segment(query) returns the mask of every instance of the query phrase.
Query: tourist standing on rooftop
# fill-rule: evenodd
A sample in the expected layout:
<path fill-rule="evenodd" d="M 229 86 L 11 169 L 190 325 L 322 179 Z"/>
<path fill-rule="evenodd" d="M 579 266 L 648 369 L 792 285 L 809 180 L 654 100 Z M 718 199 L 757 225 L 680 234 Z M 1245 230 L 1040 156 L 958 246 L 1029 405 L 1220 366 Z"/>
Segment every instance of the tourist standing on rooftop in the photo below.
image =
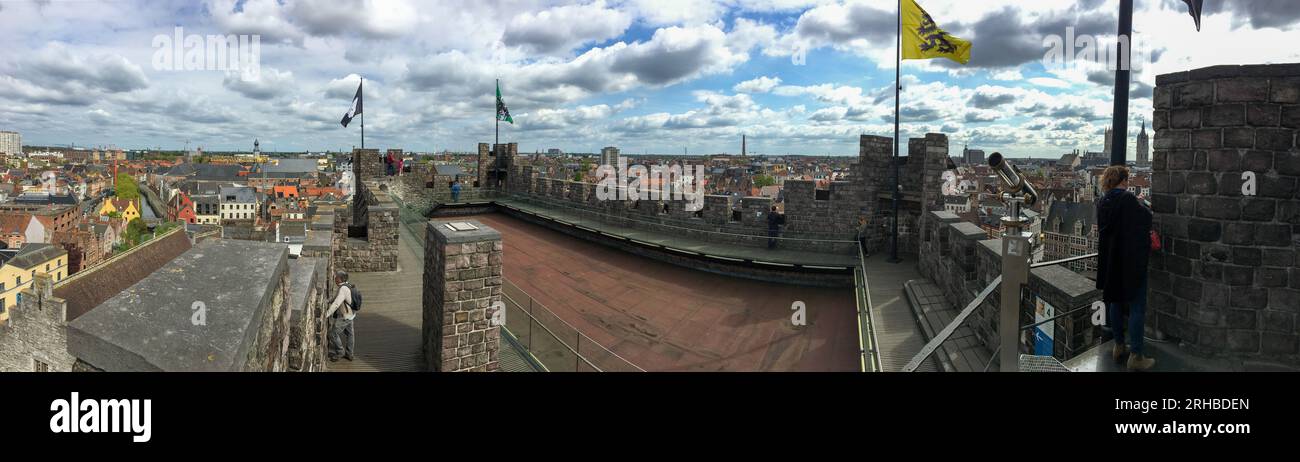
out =
<path fill-rule="evenodd" d="M 1099 232 L 1097 288 L 1103 290 L 1103 300 L 1107 305 L 1107 323 L 1114 337 L 1113 357 L 1116 362 L 1122 361 L 1126 353 L 1124 338 L 1126 328 L 1128 332 L 1128 369 L 1141 370 L 1152 368 L 1156 360 L 1144 354 L 1143 339 L 1147 298 L 1148 262 L 1152 244 L 1152 211 L 1144 205 L 1128 189 L 1129 170 L 1124 166 L 1110 166 L 1102 174 L 1102 186 L 1106 192 L 1097 204 L 1097 220 Z M 1128 309 L 1128 322 L 1126 326 L 1123 317 L 1125 305 Z"/>
<path fill-rule="evenodd" d="M 458 179 L 454 180 L 451 186 L 451 191 L 452 203 L 458 203 L 461 190 L 461 184 Z"/>
<path fill-rule="evenodd" d="M 335 276 L 335 282 L 338 287 L 337 295 L 325 315 L 331 322 L 329 333 L 329 350 L 328 355 L 331 362 L 337 361 L 340 356 L 349 361 L 353 360 L 353 353 L 355 340 L 354 336 L 353 323 L 356 314 L 353 308 L 353 297 L 352 290 L 348 282 L 348 274 L 343 271 L 338 271 Z"/>
<path fill-rule="evenodd" d="M 773 206 L 767 217 L 769 241 L 768 242 L 768 249 L 775 249 L 777 245 L 777 238 L 780 233 L 780 226 L 785 224 L 785 217 L 782 213 L 778 212 L 777 207 Z"/>

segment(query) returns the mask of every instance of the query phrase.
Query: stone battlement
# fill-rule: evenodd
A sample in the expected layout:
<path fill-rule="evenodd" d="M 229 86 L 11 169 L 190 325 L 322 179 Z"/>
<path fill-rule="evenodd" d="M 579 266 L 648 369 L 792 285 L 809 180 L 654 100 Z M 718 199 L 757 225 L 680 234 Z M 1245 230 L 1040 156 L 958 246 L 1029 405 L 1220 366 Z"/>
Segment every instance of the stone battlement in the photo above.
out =
<path fill-rule="evenodd" d="M 353 201 L 344 211 L 334 213 L 334 225 L 332 241 L 332 257 L 334 266 L 345 271 L 356 272 L 393 271 L 397 269 L 397 249 L 399 234 L 399 208 L 379 181 L 364 180 L 357 183 Z M 313 243 L 312 235 L 308 237 L 309 244 Z"/>
<path fill-rule="evenodd" d="M 1154 138 L 1152 200 L 1155 228 L 1162 234 L 1165 250 L 1150 258 L 1148 328 L 1180 340 L 1185 348 L 1206 354 L 1300 363 L 1300 333 L 1296 319 L 1300 306 L 1300 256 L 1295 249 L 1300 240 L 1300 150 L 1296 139 L 1300 129 L 1300 64 L 1218 66 L 1159 76 L 1154 94 Z"/>
<path fill-rule="evenodd" d="M 931 211 L 923 218 L 918 269 L 940 288 L 948 302 L 961 311 L 1002 272 L 1002 239 L 988 239 L 985 231 L 947 211 Z M 1048 304 L 1060 315 L 1082 307 L 1088 307 L 1101 298 L 1101 291 L 1095 289 L 1095 281 L 1058 265 L 1032 269 L 1029 278 L 1027 297 L 1022 297 L 1020 320 L 1021 326 L 1035 323 L 1035 313 L 1039 300 Z M 1093 326 L 1090 320 L 1091 310 L 1084 309 L 1073 315 L 1061 318 L 1052 323 L 1055 357 L 1060 360 L 1069 359 L 1099 343 L 1102 328 Z M 997 348 L 999 341 L 998 323 L 1000 290 L 996 287 L 967 322 L 981 342 L 991 351 Z M 1021 332 L 1022 351 L 1032 351 L 1034 335 Z"/>

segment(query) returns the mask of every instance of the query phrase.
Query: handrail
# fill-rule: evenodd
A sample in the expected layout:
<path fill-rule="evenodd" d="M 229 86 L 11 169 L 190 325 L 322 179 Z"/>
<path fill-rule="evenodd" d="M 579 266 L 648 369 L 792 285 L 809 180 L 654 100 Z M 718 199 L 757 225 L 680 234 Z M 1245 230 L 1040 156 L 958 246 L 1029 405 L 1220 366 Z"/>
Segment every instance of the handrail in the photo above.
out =
<path fill-rule="evenodd" d="M 866 273 L 865 253 L 859 241 L 858 249 L 860 265 L 858 273 L 861 277 L 861 285 L 856 286 L 861 295 L 856 300 L 867 303 L 865 307 L 867 320 L 866 335 L 864 336 L 864 328 L 862 324 L 864 307 L 859 304 L 857 316 L 860 357 L 860 367 L 863 372 L 878 372 L 881 368 L 878 347 L 878 343 L 876 339 L 873 310 L 873 306 L 870 299 L 869 284 Z M 870 370 L 868 370 L 868 358 L 870 358 Z"/>
<path fill-rule="evenodd" d="M 941 331 L 925 345 L 922 349 L 904 368 L 904 372 L 913 372 L 939 348 L 966 320 L 986 299 L 1001 282 L 1002 277 L 998 276 L 974 299 Z M 1098 253 L 1093 253 L 1051 261 L 1031 264 L 1030 268 L 1037 268 L 1064 264 L 1097 257 Z M 1022 331 L 1077 313 L 1087 306 L 1073 309 L 1066 313 L 1019 328 Z M 999 346 L 992 355 L 984 370 L 987 371 L 992 362 L 996 359 L 1001 347 Z"/>
<path fill-rule="evenodd" d="M 589 360 L 575 349 L 571 347 L 552 331 L 542 322 L 527 311 L 523 309 L 519 310 L 535 322 L 553 338 L 559 343 L 594 370 L 598 372 L 605 372 L 596 366 Z M 501 296 L 507 300 L 522 308 L 522 305 L 503 291 Z"/>
<path fill-rule="evenodd" d="M 973 300 L 954 318 L 952 322 L 927 343 L 916 356 L 905 365 L 904 372 L 913 372 L 936 351 L 938 347 L 946 341 L 985 300 L 1001 282 L 1003 276 L 998 276 Z"/>
<path fill-rule="evenodd" d="M 1096 257 L 1100 254 L 1096 253 L 1093 253 L 1091 254 L 1081 255 L 1053 261 L 1034 263 L 1029 266 L 1032 268 L 1036 268 L 1064 264 Z"/>
<path fill-rule="evenodd" d="M 602 350 L 617 359 L 641 372 L 646 372 L 644 369 L 605 347 L 584 334 L 579 330 L 561 318 L 544 305 L 539 302 L 535 304 L 541 308 L 552 316 L 564 326 L 570 329 L 579 336 L 579 342 L 582 337 L 587 337 L 590 342 L 594 344 Z M 560 343 L 580 358 L 590 366 L 600 372 L 604 371 L 597 367 L 578 352 L 575 347 L 570 347 L 557 335 L 556 335 L 541 321 L 529 312 L 526 314 L 532 319 L 537 322 Z M 503 283 L 508 284 L 530 300 L 530 306 L 532 308 L 534 299 L 516 285 L 510 282 L 503 277 Z M 524 306 L 511 297 L 503 290 L 502 293 L 503 298 L 509 299 L 517 306 Z"/>

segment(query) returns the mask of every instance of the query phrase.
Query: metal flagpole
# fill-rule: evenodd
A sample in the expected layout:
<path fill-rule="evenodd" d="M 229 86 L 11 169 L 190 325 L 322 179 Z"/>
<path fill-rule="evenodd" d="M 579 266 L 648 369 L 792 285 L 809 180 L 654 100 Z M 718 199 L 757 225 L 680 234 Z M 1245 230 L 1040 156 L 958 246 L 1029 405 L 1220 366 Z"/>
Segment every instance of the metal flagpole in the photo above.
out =
<path fill-rule="evenodd" d="M 495 145 L 499 144 L 499 133 L 500 111 L 500 104 L 499 83 L 499 79 L 496 79 L 496 92 L 497 90 L 495 105 L 494 104 L 495 116 L 494 115 L 495 123 L 495 132 L 494 145 L 493 149 L 495 149 Z"/>
<path fill-rule="evenodd" d="M 901 19 L 902 0 L 898 4 L 897 31 L 898 29 L 896 56 L 895 111 L 895 128 L 893 146 L 894 150 L 893 161 L 893 189 L 892 193 L 893 205 L 892 230 L 890 249 L 890 255 L 887 261 L 891 263 L 897 263 L 901 262 L 898 256 L 898 230 L 900 194 L 899 187 L 899 150 L 901 77 Z"/>
<path fill-rule="evenodd" d="M 1126 165 L 1127 145 L 1127 136 L 1131 71 L 1132 30 L 1133 0 L 1120 0 L 1119 24 L 1117 38 L 1117 50 L 1113 117 L 1112 126 L 1111 156 L 1110 165 Z"/>
<path fill-rule="evenodd" d="M 362 77 L 359 85 L 359 89 L 358 104 L 362 106 L 362 110 L 360 115 L 361 119 L 361 149 L 365 150 L 364 143 L 364 110 L 363 103 L 364 99 L 363 94 L 364 78 Z"/>

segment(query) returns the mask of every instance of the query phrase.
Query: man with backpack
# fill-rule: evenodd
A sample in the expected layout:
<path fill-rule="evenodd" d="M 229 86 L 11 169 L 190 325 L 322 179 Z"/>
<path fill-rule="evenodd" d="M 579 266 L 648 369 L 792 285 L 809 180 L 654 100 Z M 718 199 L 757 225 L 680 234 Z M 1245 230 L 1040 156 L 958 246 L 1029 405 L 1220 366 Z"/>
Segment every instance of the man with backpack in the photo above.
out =
<path fill-rule="evenodd" d="M 352 284 L 348 283 L 348 274 L 343 271 L 338 271 L 334 278 L 338 288 L 338 293 L 325 315 L 331 322 L 329 333 L 329 348 L 328 357 L 331 362 L 336 362 L 340 356 L 352 362 L 355 339 L 353 327 L 353 322 L 357 312 L 360 308 L 360 294 Z"/>

